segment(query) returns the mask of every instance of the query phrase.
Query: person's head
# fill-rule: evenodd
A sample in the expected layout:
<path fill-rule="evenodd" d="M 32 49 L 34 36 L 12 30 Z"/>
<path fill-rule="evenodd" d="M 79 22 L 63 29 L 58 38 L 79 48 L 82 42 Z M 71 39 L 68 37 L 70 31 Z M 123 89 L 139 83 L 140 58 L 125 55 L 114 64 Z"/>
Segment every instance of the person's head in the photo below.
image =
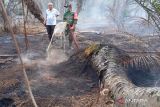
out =
<path fill-rule="evenodd" d="M 48 3 L 48 9 L 51 10 L 53 9 L 53 3 Z"/>
<path fill-rule="evenodd" d="M 70 11 L 72 11 L 72 6 L 73 5 L 69 4 L 68 9 Z"/>

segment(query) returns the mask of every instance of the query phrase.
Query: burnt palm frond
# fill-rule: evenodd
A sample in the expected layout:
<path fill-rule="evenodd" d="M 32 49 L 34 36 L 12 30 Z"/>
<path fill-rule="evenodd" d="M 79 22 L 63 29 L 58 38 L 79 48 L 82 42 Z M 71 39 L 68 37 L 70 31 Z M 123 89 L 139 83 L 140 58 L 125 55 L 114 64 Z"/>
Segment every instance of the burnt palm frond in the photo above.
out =
<path fill-rule="evenodd" d="M 130 59 L 128 61 L 128 59 L 123 62 L 123 66 L 126 67 L 131 67 L 139 69 L 143 69 L 144 71 L 153 67 L 160 66 L 160 56 L 156 54 L 144 53 L 140 53 L 135 55 L 130 55 Z"/>

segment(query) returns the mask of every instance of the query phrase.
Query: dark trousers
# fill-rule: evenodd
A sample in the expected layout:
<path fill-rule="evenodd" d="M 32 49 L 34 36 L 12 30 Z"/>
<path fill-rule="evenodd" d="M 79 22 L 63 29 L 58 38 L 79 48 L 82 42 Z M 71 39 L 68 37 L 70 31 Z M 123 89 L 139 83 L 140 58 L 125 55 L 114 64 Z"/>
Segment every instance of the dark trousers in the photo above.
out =
<path fill-rule="evenodd" d="M 55 25 L 46 25 L 48 35 L 49 39 L 50 41 L 54 32 Z"/>

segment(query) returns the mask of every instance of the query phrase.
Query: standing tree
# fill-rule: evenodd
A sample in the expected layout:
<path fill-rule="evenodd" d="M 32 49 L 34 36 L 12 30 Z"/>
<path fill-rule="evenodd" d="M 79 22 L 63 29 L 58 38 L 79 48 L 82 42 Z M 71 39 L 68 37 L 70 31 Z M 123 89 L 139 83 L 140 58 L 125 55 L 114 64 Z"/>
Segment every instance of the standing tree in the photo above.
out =
<path fill-rule="evenodd" d="M 160 31 L 160 0 L 134 0 L 148 13 L 149 19 L 153 19 L 152 20 Z"/>
<path fill-rule="evenodd" d="M 44 22 L 44 18 L 43 17 L 42 12 L 39 7 L 37 3 L 33 0 L 24 0 L 24 2 L 26 5 L 28 9 L 31 13 L 32 14 L 36 17 L 34 18 L 37 18 L 42 24 Z"/>
<path fill-rule="evenodd" d="M 2 10 L 2 8 L 0 8 L 0 13 L 2 17 L 3 21 L 4 29 L 6 31 L 8 31 L 8 24 L 7 20 L 5 16 L 5 14 Z M 1 1 L 4 3 L 4 0 Z M 11 21 L 11 20 L 10 19 L 10 21 Z"/>

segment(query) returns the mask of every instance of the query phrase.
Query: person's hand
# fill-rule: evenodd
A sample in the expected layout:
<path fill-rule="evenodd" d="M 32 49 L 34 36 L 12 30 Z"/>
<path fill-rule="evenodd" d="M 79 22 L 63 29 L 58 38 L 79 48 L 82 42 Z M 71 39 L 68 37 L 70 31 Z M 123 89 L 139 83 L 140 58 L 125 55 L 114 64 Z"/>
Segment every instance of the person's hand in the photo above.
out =
<path fill-rule="evenodd" d="M 73 26 L 70 26 L 70 30 L 73 30 L 75 27 L 75 25 L 71 25 Z"/>

